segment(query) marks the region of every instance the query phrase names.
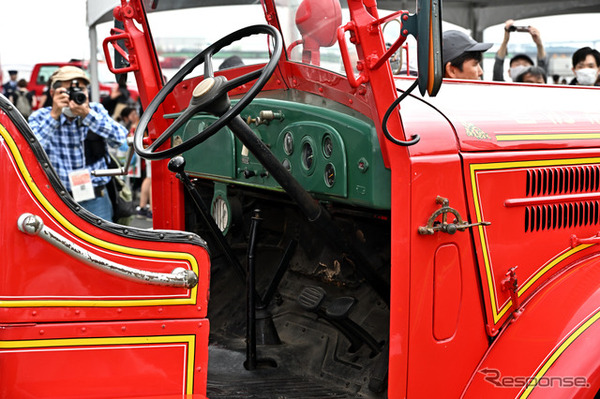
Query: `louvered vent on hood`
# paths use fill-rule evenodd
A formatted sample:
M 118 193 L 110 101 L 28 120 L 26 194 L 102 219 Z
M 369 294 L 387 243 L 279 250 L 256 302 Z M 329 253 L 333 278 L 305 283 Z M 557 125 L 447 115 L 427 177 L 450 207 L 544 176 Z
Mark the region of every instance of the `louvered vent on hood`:
M 600 166 L 594 165 L 586 165 L 584 166 L 576 166 L 549 168 L 532 169 L 527 171 L 527 179 L 526 196 L 532 196 L 562 194 L 581 192 L 597 192 L 600 185 Z
M 563 198 L 558 197 L 547 203 L 525 206 L 525 231 L 529 232 L 552 229 L 558 229 L 590 225 L 599 223 L 600 200 L 582 197 L 567 197 L 574 194 L 597 193 L 600 187 L 600 166 L 594 165 L 584 165 L 580 166 L 570 166 L 532 169 L 527 171 L 526 188 L 526 195 L 531 198 L 546 196 L 568 196 Z

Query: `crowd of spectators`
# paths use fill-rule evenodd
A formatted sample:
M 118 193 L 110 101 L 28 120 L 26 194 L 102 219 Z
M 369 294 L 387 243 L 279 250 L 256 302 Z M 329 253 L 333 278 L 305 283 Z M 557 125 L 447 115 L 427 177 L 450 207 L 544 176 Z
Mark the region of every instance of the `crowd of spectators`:
M 522 53 L 515 54 L 510 58 L 507 73 L 513 82 L 543 84 L 547 83 L 560 84 L 567 84 L 565 79 L 557 75 L 552 75 L 552 82 L 548 82 L 548 57 L 543 44 L 539 30 L 532 26 L 517 26 L 512 19 L 505 22 L 503 40 L 495 55 L 493 74 L 493 81 L 504 81 L 505 59 L 508 54 L 508 45 L 512 34 L 524 32 L 529 34 L 537 49 L 536 63 L 529 55 Z M 448 30 L 443 33 L 443 59 L 444 77 L 449 78 L 478 80 L 482 79 L 483 73 L 481 64 L 484 53 L 492 47 L 492 43 L 479 43 L 463 32 L 455 30 Z M 575 76 L 568 84 L 586 86 L 600 85 L 600 52 L 589 47 L 582 47 L 572 54 L 572 71 Z

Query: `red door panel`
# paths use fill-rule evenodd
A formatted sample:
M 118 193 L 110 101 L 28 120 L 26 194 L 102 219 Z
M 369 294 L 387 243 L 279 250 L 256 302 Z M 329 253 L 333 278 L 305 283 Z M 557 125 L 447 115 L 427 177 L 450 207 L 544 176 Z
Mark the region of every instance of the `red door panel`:
M 156 322 L 139 322 L 59 323 L 19 326 L 10 326 L 0 329 L 0 398 L 78 398 L 145 397 L 157 395 L 182 395 L 206 391 L 206 377 L 207 351 L 202 349 L 208 346 L 209 322 L 205 319 L 192 319 L 183 321 L 167 320 Z
M 0 241 L 2 245 L 2 261 L 0 265 L 0 398 L 111 398 L 204 396 L 206 391 L 209 322 L 206 318 L 210 262 L 204 241 L 192 233 L 137 229 L 100 220 L 82 210 L 62 191 L 43 151 L 24 122 L 10 118 L 0 110 L 0 171 L 3 185 L 0 191 Z M 197 284 L 188 284 L 172 271 L 177 268 L 184 270 L 186 275 L 197 277 Z

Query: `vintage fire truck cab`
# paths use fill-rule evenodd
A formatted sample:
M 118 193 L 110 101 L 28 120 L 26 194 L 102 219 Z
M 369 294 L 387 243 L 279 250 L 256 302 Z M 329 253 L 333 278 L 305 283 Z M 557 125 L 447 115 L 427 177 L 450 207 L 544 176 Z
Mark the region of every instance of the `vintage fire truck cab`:
M 209 1 L 123 0 L 112 12 L 119 25 L 102 44 L 113 72 L 135 74 L 144 112 L 132 144 L 138 154 L 151 161 L 154 230 L 141 230 L 94 219 L 65 193 L 24 120 L 2 99 L 0 117 L 5 188 L 2 195 L 3 247 L 9 255 L 2 268 L 0 301 L 0 393 L 6 397 L 42 397 L 385 398 L 594 397 L 600 389 L 600 358 L 596 349 L 600 334 L 600 193 L 600 115 L 597 88 L 442 80 L 440 0 L 418 0 L 416 12 L 379 9 L 375 0 Z M 154 34 L 164 32 L 173 39 L 171 45 L 194 53 L 176 74 L 161 70 Z M 417 78 L 397 58 L 408 36 L 416 37 Z M 172 8 L 181 12 L 166 25 L 160 12 Z M 390 24 L 400 26 L 390 41 Z

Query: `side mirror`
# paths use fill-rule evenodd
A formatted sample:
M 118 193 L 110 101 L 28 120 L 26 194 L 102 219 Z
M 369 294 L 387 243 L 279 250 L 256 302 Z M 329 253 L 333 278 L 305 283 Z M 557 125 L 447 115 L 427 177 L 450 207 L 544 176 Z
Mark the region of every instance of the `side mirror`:
M 387 50 L 379 60 L 369 64 L 368 68 L 373 69 L 379 68 L 383 62 L 390 60 L 406 39 L 408 34 L 413 35 L 417 40 L 418 75 L 419 88 L 422 95 L 426 92 L 431 96 L 435 96 L 439 90 L 443 76 L 442 53 L 441 0 L 417 0 L 417 14 L 409 15 L 407 11 L 398 11 L 378 20 L 377 24 L 386 24 L 400 16 L 402 29 L 395 42 L 391 45 L 387 45 L 389 37 L 385 38 Z M 345 39 L 345 33 L 351 30 L 356 36 L 356 24 L 352 21 L 339 27 L 337 32 L 341 55 L 348 82 L 354 88 L 370 79 L 363 69 L 358 77 L 354 76 L 353 69 Z M 362 2 L 357 2 L 351 8 L 351 15 L 355 13 L 366 12 Z M 349 6 L 355 2 L 348 2 Z
M 439 90 L 442 82 L 443 74 L 442 49 L 441 0 L 417 0 L 417 12 L 416 16 L 417 20 L 416 32 L 410 31 L 417 39 L 418 72 L 419 76 L 419 88 L 422 95 L 426 92 L 431 96 L 435 96 Z

